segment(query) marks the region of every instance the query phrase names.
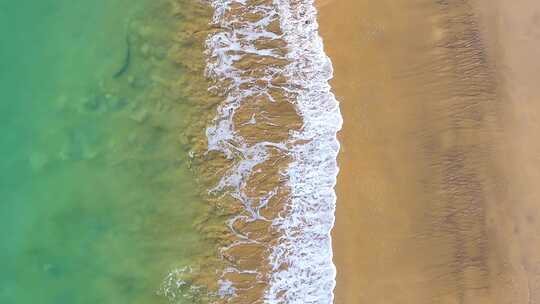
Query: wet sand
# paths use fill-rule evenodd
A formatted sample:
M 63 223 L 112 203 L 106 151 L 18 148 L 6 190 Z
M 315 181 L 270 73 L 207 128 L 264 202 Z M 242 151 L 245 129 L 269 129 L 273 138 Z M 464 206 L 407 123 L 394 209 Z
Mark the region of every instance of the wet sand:
M 538 216 L 540 191 L 536 185 L 540 179 L 540 145 L 534 138 L 540 131 L 540 92 L 535 85 L 540 77 L 540 66 L 534 56 L 540 53 L 540 5 L 530 0 L 518 2 L 477 0 L 473 2 L 415 1 L 321 0 L 319 18 L 326 51 L 333 61 L 335 77 L 332 83 L 343 113 L 344 127 L 341 136 L 340 174 L 337 186 L 338 198 L 335 227 L 333 233 L 335 262 L 337 270 L 336 304 L 361 303 L 535 303 L 540 300 Z

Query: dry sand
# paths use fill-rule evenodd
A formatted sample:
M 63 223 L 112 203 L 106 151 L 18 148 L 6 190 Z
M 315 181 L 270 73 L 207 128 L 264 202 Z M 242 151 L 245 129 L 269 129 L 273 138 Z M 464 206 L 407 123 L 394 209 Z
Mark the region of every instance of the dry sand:
M 453 303 L 537 303 L 540 299 L 540 200 L 540 141 L 535 139 L 540 133 L 540 92 L 537 85 L 540 79 L 540 61 L 536 57 L 540 52 L 540 2 L 532 0 L 510 1 L 496 0 L 455 1 L 401 0 L 321 0 L 319 4 L 320 24 L 326 50 L 334 63 L 335 77 L 332 83 L 344 116 L 338 185 L 337 223 L 333 232 L 335 261 L 338 269 L 336 296 L 336 304 Z

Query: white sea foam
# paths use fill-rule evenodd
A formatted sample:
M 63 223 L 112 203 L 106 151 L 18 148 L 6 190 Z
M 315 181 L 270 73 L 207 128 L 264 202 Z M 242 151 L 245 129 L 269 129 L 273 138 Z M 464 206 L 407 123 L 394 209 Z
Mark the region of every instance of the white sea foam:
M 333 291 L 335 284 L 335 267 L 332 261 L 332 252 L 330 232 L 333 226 L 336 197 L 334 189 L 338 169 L 336 160 L 339 147 L 336 134 L 343 125 L 338 103 L 331 91 L 328 82 L 333 73 L 330 60 L 324 53 L 322 40 L 318 33 L 317 13 L 312 0 L 273 0 L 267 4 L 249 5 L 249 0 L 209 0 L 214 9 L 213 23 L 223 29 L 209 36 L 206 44 L 208 61 L 206 72 L 208 77 L 214 80 L 213 92 L 222 96 L 224 100 L 219 107 L 212 126 L 207 128 L 208 150 L 222 151 L 228 158 L 238 160 L 233 167 L 221 180 L 214 190 L 231 189 L 231 195 L 241 201 L 248 212 L 249 220 L 264 219 L 258 211 L 265 206 L 270 197 L 261 198 L 256 203 L 244 193 L 245 183 L 255 167 L 269 158 L 269 149 L 279 149 L 292 155 L 292 161 L 283 174 L 287 177 L 291 193 L 287 215 L 272 220 L 272 224 L 282 233 L 279 241 L 270 248 L 269 261 L 273 271 L 264 296 L 264 303 L 324 304 L 333 302 Z M 284 75 L 289 82 L 283 89 L 292 98 L 292 102 L 303 121 L 303 128 L 299 131 L 291 131 L 287 142 L 262 141 L 251 145 L 234 129 L 233 115 L 240 106 L 252 97 L 264 97 L 273 100 L 268 90 L 274 86 L 269 81 L 278 75 Z M 264 56 L 285 60 L 289 63 L 284 67 L 267 66 L 254 77 L 251 72 L 235 67 L 234 63 L 249 55 Z M 284 40 L 288 51 L 284 54 L 272 49 L 257 49 L 255 40 L 263 38 Z M 261 13 L 264 17 L 254 21 L 240 16 L 231 16 L 231 7 L 236 5 L 245 6 L 242 12 Z M 279 35 L 268 30 L 266 26 L 275 20 L 279 21 L 283 35 Z M 259 242 L 239 234 L 242 244 Z M 223 290 L 234 290 L 233 284 L 227 280 Z M 233 218 L 229 224 L 232 231 L 232 223 L 238 218 Z M 249 123 L 256 122 L 253 116 Z

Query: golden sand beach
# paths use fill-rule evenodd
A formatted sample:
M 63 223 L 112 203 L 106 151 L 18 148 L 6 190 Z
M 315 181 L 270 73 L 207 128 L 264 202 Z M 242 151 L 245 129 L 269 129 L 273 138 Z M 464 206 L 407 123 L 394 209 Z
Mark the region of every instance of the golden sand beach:
M 334 67 L 333 88 L 343 111 L 344 125 L 341 135 L 340 173 L 337 186 L 338 197 L 335 227 L 333 231 L 334 257 L 337 270 L 336 304 L 379 303 L 535 303 L 540 300 L 540 271 L 539 220 L 540 143 L 535 140 L 540 131 L 540 91 L 536 85 L 540 77 L 540 65 L 535 56 L 540 53 L 540 4 L 533 0 L 509 1 L 343 0 L 318 1 L 320 30 Z

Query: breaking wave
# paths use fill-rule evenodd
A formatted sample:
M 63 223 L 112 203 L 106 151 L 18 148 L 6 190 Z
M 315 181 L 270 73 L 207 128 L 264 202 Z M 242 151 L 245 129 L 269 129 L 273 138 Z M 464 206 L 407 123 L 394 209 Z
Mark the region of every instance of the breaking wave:
M 231 217 L 228 223 L 235 240 L 222 249 L 223 256 L 234 247 L 260 246 L 265 266 L 231 262 L 224 272 L 220 290 L 221 297 L 232 303 L 241 303 L 241 299 L 250 299 L 251 303 L 332 303 L 336 269 L 333 263 L 330 231 L 333 227 L 336 197 L 334 189 L 338 172 L 337 155 L 340 148 L 336 133 L 341 129 L 342 119 L 337 102 L 328 83 L 333 74 L 331 62 L 324 52 L 322 40 L 318 32 L 317 13 L 312 0 L 209 0 L 214 10 L 213 23 L 214 30 L 206 41 L 207 66 L 205 75 L 212 80 L 211 92 L 223 98 L 212 124 L 207 128 L 208 152 L 220 152 L 233 163 L 211 191 L 229 196 L 240 202 L 243 211 Z M 263 191 L 253 192 L 252 177 L 274 164 L 286 158 L 285 166 L 279 168 L 279 182 Z M 265 105 L 288 103 L 301 123 L 297 129 L 265 109 Z M 254 274 L 251 278 L 261 286 L 261 292 L 250 298 L 241 294 L 255 291 L 225 277 L 225 273 Z M 234 228 L 240 223 L 267 222 L 275 237 L 264 237 Z M 264 212 L 272 200 L 278 200 L 282 206 L 273 213 Z M 270 127 L 283 130 L 273 132 Z

